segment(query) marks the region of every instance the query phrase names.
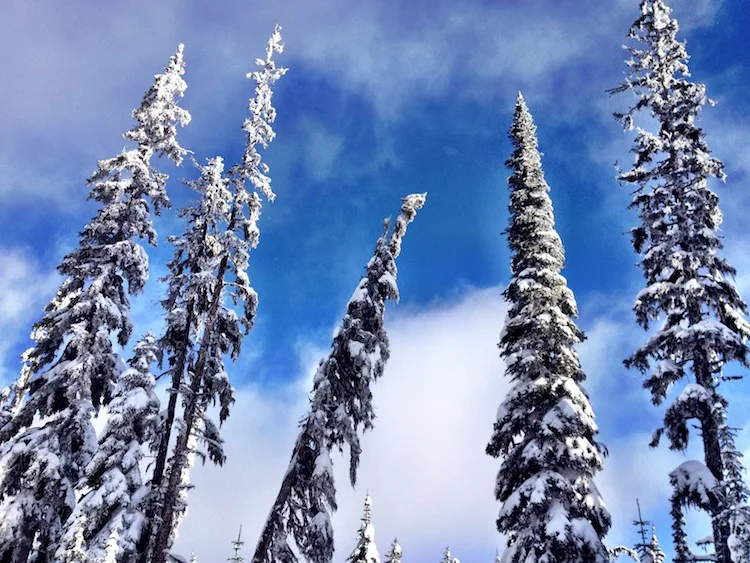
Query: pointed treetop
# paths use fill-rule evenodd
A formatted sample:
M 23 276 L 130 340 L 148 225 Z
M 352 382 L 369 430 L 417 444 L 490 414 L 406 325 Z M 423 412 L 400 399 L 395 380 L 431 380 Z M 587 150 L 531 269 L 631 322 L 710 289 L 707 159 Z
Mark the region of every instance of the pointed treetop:
M 372 518 L 372 500 L 370 496 L 368 491 L 365 498 L 364 505 L 364 512 L 362 520 L 366 525 L 371 524 Z
M 641 544 L 638 546 L 636 546 L 639 550 L 647 546 L 647 526 L 652 523 L 643 519 L 640 506 L 639 499 L 636 499 L 637 506 L 638 512 L 638 520 L 634 521 L 633 524 L 638 527 L 638 531 L 641 537 Z
M 400 213 L 389 242 L 389 248 L 394 259 L 400 255 L 402 239 L 406 232 L 408 224 L 415 218 L 417 211 L 423 207 L 426 202 L 427 192 L 411 194 L 403 198 Z
M 380 556 L 376 545 L 374 527 L 372 523 L 371 504 L 371 498 L 368 493 L 365 499 L 364 514 L 358 534 L 358 541 L 356 546 L 347 560 L 353 563 L 380 563 Z
M 460 563 L 458 559 L 452 556 L 449 546 L 446 546 L 444 551 L 443 558 L 442 557 L 441 563 Z
M 273 57 L 274 53 L 283 53 L 283 45 L 281 41 L 281 26 L 277 24 L 267 44 L 266 53 L 266 59 L 256 59 L 256 65 L 262 69 L 247 73 L 246 77 L 256 82 L 255 95 L 249 102 L 250 117 L 245 120 L 242 128 L 247 134 L 245 153 L 241 164 L 234 169 L 242 180 L 248 180 L 254 188 L 272 202 L 275 198 L 270 182 L 268 165 L 263 162 L 257 147 L 265 149 L 275 137 L 275 133 L 272 127 L 276 117 L 276 111 L 272 104 L 272 87 L 276 80 L 285 74 L 288 69 L 283 67 L 277 67 Z
M 185 73 L 184 46 L 181 42 L 161 74 L 157 74 L 153 83 L 146 92 L 139 108 L 133 110 L 132 115 L 138 123 L 135 127 L 125 133 L 124 138 L 137 142 L 142 148 L 165 155 L 177 165 L 181 164 L 183 158 L 189 151 L 180 146 L 176 139 L 176 125 L 185 126 L 191 121 L 190 113 L 176 104 L 183 96 L 188 86 L 182 77 Z
M 233 563 L 243 563 L 244 559 L 239 553 L 244 543 L 241 539 L 242 525 L 240 526 L 238 534 L 237 539 L 231 542 L 233 547 L 234 552 L 233 556 L 227 559 L 228 562 Z
M 399 543 L 397 538 L 394 539 L 388 552 L 385 559 L 385 563 L 401 563 L 402 553 L 402 549 Z

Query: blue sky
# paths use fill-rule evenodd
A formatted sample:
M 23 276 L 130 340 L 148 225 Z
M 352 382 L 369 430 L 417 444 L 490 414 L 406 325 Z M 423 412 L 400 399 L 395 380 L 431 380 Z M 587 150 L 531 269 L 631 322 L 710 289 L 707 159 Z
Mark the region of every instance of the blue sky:
M 438 560 L 447 542 L 464 562 L 489 561 L 502 540 L 494 530 L 493 480 L 498 464 L 482 453 L 506 385 L 495 347 L 505 313 L 499 294 L 509 278 L 509 256 L 502 232 L 507 222 L 507 138 L 516 92 L 522 90 L 536 121 L 559 232 L 568 253 L 565 273 L 580 305 L 580 324 L 590 337 L 580 350 L 595 411 L 610 453 L 600 485 L 616 521 L 608 543 L 633 542 L 630 526 L 637 494 L 669 545 L 666 474 L 685 457 L 645 446 L 660 417 L 640 387 L 639 376 L 623 370 L 621 360 L 644 338 L 628 309 L 642 281 L 625 233 L 636 220 L 627 210 L 628 188 L 617 186 L 613 162 L 628 163 L 631 138 L 620 130 L 610 113 L 627 105 L 627 94 L 610 100 L 605 93 L 625 76 L 623 41 L 638 11 L 637 0 L 583 0 L 571 5 L 553 0 L 478 2 L 278 1 L 71 3 L 48 0 L 28 4 L 11 0 L 0 21 L 0 225 L 0 376 L 5 384 L 16 375 L 30 328 L 60 281 L 53 268 L 76 243 L 76 233 L 93 214 L 84 183 L 97 161 L 120 151 L 133 108 L 180 41 L 185 43 L 187 94 L 182 103 L 194 116 L 179 138 L 201 160 L 216 155 L 235 162 L 243 148 L 242 122 L 253 85 L 245 79 L 275 23 L 281 23 L 287 50 L 278 60 L 291 70 L 276 87 L 277 138 L 266 154 L 278 200 L 263 207 L 260 247 L 251 255 L 250 277 L 261 298 L 257 323 L 230 375 L 240 393 L 226 430 L 230 460 L 225 468 L 196 468 L 193 500 L 177 546 L 207 560 L 224 552 L 241 522 L 252 548 L 287 461 L 311 374 L 371 253 L 384 217 L 397 213 L 402 195 L 428 190 L 428 202 L 409 231 L 398 265 L 402 302 L 388 309 L 394 356 L 374 395 L 380 419 L 364 443 L 362 475 L 356 492 L 340 476 L 341 509 L 335 521 L 339 563 L 353 546 L 364 490 L 371 489 L 381 553 L 398 533 L 408 560 Z M 729 180 L 716 188 L 722 200 L 727 255 L 739 271 L 738 284 L 750 295 L 750 271 L 744 210 L 748 207 L 750 85 L 750 10 L 742 0 L 672 0 L 696 78 L 719 104 L 705 111 L 703 122 L 712 149 L 725 163 Z M 165 238 L 181 228 L 173 213 L 158 220 L 161 247 L 151 252 L 152 279 L 145 293 L 132 301 L 137 334 L 159 326 L 160 277 L 170 250 Z M 740 382 L 730 391 L 732 423 L 745 427 L 749 404 Z M 193 169 L 171 170 L 170 194 L 177 207 L 189 197 L 179 178 L 193 178 Z M 691 517 L 697 534 L 705 523 Z

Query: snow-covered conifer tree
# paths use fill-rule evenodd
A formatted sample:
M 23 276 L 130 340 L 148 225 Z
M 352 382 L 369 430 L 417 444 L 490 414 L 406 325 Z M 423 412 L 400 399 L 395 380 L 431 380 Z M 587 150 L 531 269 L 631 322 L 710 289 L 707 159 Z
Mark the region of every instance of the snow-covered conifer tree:
M 385 563 L 401 563 L 402 555 L 402 549 L 399 543 L 397 538 L 395 538 L 392 543 L 385 557 Z
M 585 379 L 574 347 L 584 337 L 572 319 L 578 314 L 574 296 L 560 272 L 564 265 L 564 249 L 554 226 L 554 217 L 537 145 L 536 128 L 523 98 L 519 92 L 510 134 L 514 150 L 506 164 L 513 172 L 509 178 L 511 218 L 507 233 L 512 256 L 512 279 L 504 294 L 510 306 L 499 345 L 512 386 L 499 409 L 487 454 L 504 458 L 497 477 L 495 496 L 503 504 L 497 522 L 498 530 L 508 537 L 508 548 L 503 555 L 503 562 L 516 563 L 530 561 L 602 563 L 610 557 L 602 541 L 610 525 L 610 517 L 592 478 L 602 468 L 601 447 L 594 439 L 598 431 L 591 405 L 582 384 Z
M 354 485 L 360 453 L 359 433 L 373 428 L 374 411 L 372 404 L 371 383 L 381 376 L 389 356 L 388 338 L 384 326 L 385 301 L 398 298 L 395 260 L 400 253 L 402 240 L 408 225 L 425 202 L 427 194 L 413 194 L 403 199 L 400 214 L 389 240 L 387 222 L 363 276 L 349 301 L 343 321 L 334 334 L 330 354 L 320 362 L 314 380 L 309 412 L 300 424 L 301 428 L 278 494 L 263 529 L 253 557 L 253 563 L 296 563 L 297 559 L 289 544 L 290 535 L 304 559 L 314 563 L 330 563 L 334 551 L 330 512 L 337 509 L 331 454 L 334 447 L 342 451 L 345 444 L 350 448 L 350 480 Z
M 276 66 L 273 56 L 283 51 L 280 29 L 277 25 L 266 47 L 266 58 L 256 60 L 262 70 L 248 74 L 256 83 L 255 96 L 249 103 L 251 115 L 242 126 L 247 135 L 247 144 L 242 163 L 233 167 L 226 177 L 220 156 L 209 160 L 207 166 L 199 166 L 200 178 L 188 184 L 202 196 L 197 204 L 185 209 L 181 214 L 188 219 L 185 235 L 171 239 L 176 248 L 175 258 L 170 262 L 169 290 L 166 302 L 168 328 L 163 342 L 172 370 L 172 393 L 183 396 L 183 409 L 172 455 L 152 484 L 152 499 L 156 516 L 148 552 L 153 563 L 163 563 L 166 552 L 174 538 L 186 507 L 185 499 L 193 456 L 198 442 L 205 444 L 207 456 L 215 463 L 222 464 L 225 459 L 218 427 L 206 414 L 209 404 L 219 403 L 219 423 L 225 421 L 234 398 L 222 358 L 229 353 L 234 361 L 238 358 L 243 337 L 253 326 L 258 300 L 247 274 L 249 253 L 259 242 L 258 222 L 261 206 L 259 192 L 272 202 L 275 196 L 271 189 L 267 166 L 261 159 L 259 148 L 266 148 L 276 135 L 271 127 L 277 114 L 271 103 L 273 85 L 287 70 Z M 167 450 L 175 409 L 171 402 L 162 433 L 159 454 Z M 247 181 L 255 191 L 247 191 Z M 241 308 L 238 314 L 233 305 Z
M 154 170 L 150 158 L 165 155 L 179 165 L 184 152 L 175 139 L 175 125 L 188 123 L 190 114 L 176 105 L 186 87 L 182 77 L 184 66 L 181 46 L 146 94 L 140 107 L 133 112 L 137 125 L 123 136 L 136 142 L 137 148 L 125 150 L 116 157 L 100 161 L 89 181 L 90 198 L 101 204 L 96 215 L 79 234 L 79 246 L 64 257 L 57 270 L 67 278 L 45 309 L 46 315 L 35 324 L 31 335 L 36 344 L 23 355 L 25 365 L 14 389 L 13 416 L 0 430 L 0 557 L 25 562 L 30 555 L 38 563 L 48 562 L 59 546 L 65 523 L 75 506 L 74 489 L 96 451 L 96 438 L 90 419 L 101 406 L 109 402 L 122 367 L 112 339 L 122 346 L 128 342 L 132 330 L 129 296 L 141 292 L 148 278 L 148 258 L 138 239 L 157 242 L 150 214 L 170 205 L 165 188 L 167 176 Z M 31 425 L 36 416 L 43 421 L 38 427 Z
M 656 405 L 664 401 L 670 388 L 685 377 L 692 380 L 665 410 L 664 425 L 654 433 L 654 447 L 665 431 L 672 449 L 685 450 L 688 444 L 690 420 L 697 420 L 704 451 L 704 463 L 718 487 L 701 507 L 711 515 L 718 563 L 730 562 L 730 544 L 742 544 L 736 538 L 747 537 L 747 492 L 732 435 L 726 424 L 727 401 L 719 391 L 724 364 L 735 361 L 748 367 L 747 344 L 750 328 L 745 318 L 747 308 L 731 280 L 736 272 L 721 255 L 722 244 L 718 231 L 722 218 L 718 197 L 708 186 L 709 179 L 725 179 L 722 162 L 712 156 L 703 132 L 697 124 L 703 106 L 710 103 L 703 84 L 691 82 L 685 44 L 676 39 L 679 27 L 664 0 L 640 0 L 640 15 L 628 33 L 636 45 L 626 47 L 632 57 L 627 62 L 630 72 L 625 82 L 611 93 L 630 91 L 637 100 L 627 112 L 616 115 L 627 131 L 633 128 L 635 118 L 642 112 L 655 119 L 654 131 L 638 128 L 632 152 L 636 155 L 632 169 L 620 172 L 618 180 L 636 185 L 631 207 L 637 211 L 642 224 L 632 230 L 632 243 L 638 254 L 647 286 L 638 295 L 634 306 L 637 322 L 646 330 L 659 318 L 664 318 L 661 328 L 625 361 L 627 366 L 636 368 L 648 376 L 644 383 Z M 689 466 L 699 471 L 694 478 L 679 476 L 675 482 L 686 487 L 673 498 L 673 514 L 682 513 L 677 505 L 701 495 L 689 486 L 706 480 L 701 461 Z M 675 519 L 675 545 L 686 548 L 681 524 Z M 729 464 L 736 466 L 730 477 Z
M 646 552 L 641 557 L 641 563 L 665 563 L 666 556 L 661 547 L 656 534 L 655 530 L 652 530 L 651 538 Z
M 152 441 L 156 432 L 157 419 L 159 412 L 159 401 L 154 392 L 155 379 L 149 367 L 159 361 L 161 351 L 153 334 L 149 331 L 135 346 L 129 369 L 120 376 L 114 396 L 108 407 L 109 416 L 100 437 L 98 450 L 86 468 L 83 488 L 86 492 L 80 499 L 69 522 L 76 522 L 79 516 L 84 517 L 86 549 L 92 559 L 103 558 L 109 550 L 113 537 L 117 537 L 118 560 L 123 561 L 133 556 L 145 522 L 143 500 L 148 488 L 143 484 L 140 463 L 144 456 L 144 446 Z M 70 526 L 67 535 L 76 534 L 77 528 Z
M 380 556 L 376 545 L 374 527 L 372 523 L 372 503 L 371 498 L 368 493 L 365 499 L 362 523 L 358 532 L 358 539 L 357 544 L 352 552 L 346 560 L 354 563 L 380 563 Z
M 446 546 L 441 561 L 441 563 L 460 563 L 460 561 L 452 555 L 449 546 Z

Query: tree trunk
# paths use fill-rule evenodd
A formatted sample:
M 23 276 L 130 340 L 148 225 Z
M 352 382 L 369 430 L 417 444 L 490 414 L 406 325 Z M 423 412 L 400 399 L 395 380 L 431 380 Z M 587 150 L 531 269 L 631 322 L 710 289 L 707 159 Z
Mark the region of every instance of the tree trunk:
M 724 466 L 721 445 L 719 439 L 719 428 L 714 413 L 711 411 L 704 414 L 700 422 L 705 462 L 706 466 L 717 481 L 717 488 L 721 488 L 724 481 Z M 719 516 L 725 507 L 723 501 L 719 500 L 712 503 L 711 514 L 716 563 L 732 563 L 727 542 L 730 532 L 728 522 Z M 712 405 L 719 401 L 713 382 L 713 376 L 711 372 L 707 352 L 704 347 L 694 351 L 693 362 L 693 367 L 696 383 L 704 388 L 712 398 Z M 701 320 L 701 316 L 696 307 L 691 307 L 689 316 L 690 324 L 694 325 Z
M 150 485 L 150 495 L 152 500 L 149 504 L 145 515 L 147 524 L 144 528 L 143 533 L 138 542 L 138 563 L 147 563 L 148 549 L 155 527 L 153 523 L 159 508 L 154 502 L 161 488 L 165 468 L 168 455 L 168 449 L 172 428 L 176 415 L 176 409 L 179 391 L 184 373 L 187 354 L 186 346 L 181 352 L 173 369 L 172 378 L 172 390 L 168 402 L 167 415 L 162 427 L 162 433 L 155 462 L 155 466 Z M 188 317 L 186 332 L 186 343 L 189 336 L 192 317 Z
M 174 519 L 175 504 L 181 477 L 181 473 L 187 462 L 187 447 L 197 412 L 198 402 L 198 395 L 202 388 L 204 372 L 210 348 L 221 296 L 224 286 L 224 278 L 228 265 L 228 255 L 222 258 L 217 275 L 217 284 L 212 297 L 211 306 L 207 316 L 196 363 L 193 369 L 193 375 L 191 381 L 190 394 L 187 398 L 183 419 L 184 425 L 183 430 L 178 437 L 174 450 L 173 463 L 170 469 L 168 482 L 164 497 L 161 520 L 158 524 L 152 547 L 150 551 L 151 563 L 165 563 L 166 552 L 169 547 L 169 540 Z

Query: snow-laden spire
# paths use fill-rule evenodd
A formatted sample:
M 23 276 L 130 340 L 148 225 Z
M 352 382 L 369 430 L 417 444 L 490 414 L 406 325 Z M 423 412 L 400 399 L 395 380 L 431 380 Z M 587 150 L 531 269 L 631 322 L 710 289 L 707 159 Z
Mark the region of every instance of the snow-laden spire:
M 95 413 L 112 398 L 123 365 L 115 346 L 125 346 L 131 337 L 130 296 L 141 293 L 149 277 L 148 258 L 139 238 L 155 245 L 157 237 L 151 214 L 170 204 L 165 190 L 166 175 L 155 170 L 151 163 L 152 156 L 175 156 L 174 124 L 187 120 L 187 113 L 175 107 L 181 89 L 162 88 L 162 78 L 181 71 L 170 63 L 164 75 L 159 75 L 136 112 L 136 127 L 124 135 L 138 144 L 136 148 L 126 149 L 113 158 L 102 160 L 89 180 L 90 198 L 100 205 L 95 217 L 79 232 L 79 245 L 64 257 L 57 270 L 66 278 L 46 308 L 44 317 L 34 325 L 31 336 L 35 345 L 23 354 L 24 368 L 15 390 L 14 417 L 0 428 L 0 463 L 7 469 L 0 474 L 0 560 L 12 555 L 13 561 L 24 561 L 30 557 L 38 563 L 48 562 L 59 548 L 67 517 L 75 510 L 76 488 L 98 446 L 91 420 Z M 36 534 L 36 547 L 31 545 Z
M 641 563 L 664 563 L 666 559 L 666 556 L 659 543 L 654 526 L 652 529 L 651 538 L 648 546 L 648 550 L 641 556 Z
M 386 552 L 384 563 L 401 563 L 402 557 L 402 549 L 399 543 L 397 538 L 394 539 L 387 553 Z
M 156 74 L 154 82 L 145 93 L 141 106 L 133 111 L 132 116 L 139 124 L 124 134 L 125 138 L 134 141 L 143 147 L 147 147 L 156 154 L 166 156 L 177 165 L 181 164 L 183 157 L 188 151 L 179 145 L 176 136 L 176 125 L 185 126 L 192 120 L 189 112 L 176 103 L 183 96 L 187 87 L 183 77 L 185 71 L 184 54 L 184 45 L 180 42 L 175 54 L 171 57 L 167 66 L 161 74 Z
M 446 546 L 444 550 L 442 560 L 441 558 L 441 563 L 460 563 L 459 559 L 455 558 L 451 553 L 450 548 L 449 546 Z
M 748 496 L 733 430 L 726 425 L 728 401 L 719 391 L 725 363 L 735 362 L 750 368 L 747 339 L 750 335 L 750 326 L 746 319 L 747 307 L 732 282 L 735 270 L 723 257 L 719 230 L 722 219 L 718 196 L 709 188 L 709 181 L 725 180 L 722 162 L 713 157 L 698 122 L 704 105 L 711 104 L 703 84 L 691 82 L 685 43 L 676 39 L 680 26 L 663 0 L 640 0 L 640 15 L 631 27 L 628 36 L 635 44 L 627 46 L 629 75 L 612 93 L 629 91 L 636 99 L 626 112 L 615 114 L 626 130 L 632 130 L 636 119 L 645 117 L 644 126 L 636 129 L 633 150 L 635 158 L 630 170 L 619 171 L 618 179 L 635 187 L 631 208 L 637 211 L 641 223 L 631 230 L 633 247 L 639 255 L 646 286 L 637 295 L 634 307 L 637 323 L 648 331 L 657 319 L 663 319 L 662 325 L 624 363 L 646 375 L 645 385 L 656 405 L 666 400 L 668 391 L 685 378 L 688 383 L 664 411 L 663 426 L 656 430 L 652 444 L 657 445 L 665 433 L 673 450 L 686 450 L 694 427 L 704 448 L 703 463 L 717 483 L 717 490 L 702 508 L 711 516 L 718 563 L 750 556 L 750 542 L 743 555 L 733 552 L 734 537 L 748 536 Z M 681 523 L 682 509 L 677 504 L 690 504 L 689 496 L 673 496 L 673 540 L 684 557 L 690 557 Z M 702 476 L 704 470 L 694 467 Z
M 271 188 L 268 165 L 262 163 L 258 147 L 267 148 L 270 142 L 276 137 L 272 125 L 276 117 L 276 111 L 271 102 L 272 98 L 272 87 L 276 80 L 285 74 L 288 69 L 283 67 L 277 67 L 273 57 L 276 53 L 281 54 L 284 47 L 281 36 L 281 26 L 276 25 L 267 45 L 265 59 L 256 59 L 256 63 L 262 70 L 250 72 L 246 75 L 248 79 L 253 79 L 256 83 L 255 96 L 249 102 L 250 117 L 245 120 L 242 128 L 247 134 L 246 149 L 241 163 L 236 170 L 243 181 L 247 180 L 270 201 L 275 200 L 275 195 Z
M 394 259 L 398 258 L 401 250 L 402 239 L 406 232 L 408 224 L 415 218 L 417 211 L 423 207 L 426 202 L 427 192 L 411 194 L 402 199 L 402 206 L 389 242 L 389 247 L 391 254 Z
M 350 452 L 349 477 L 354 486 L 361 452 L 360 434 L 373 428 L 374 413 L 371 385 L 382 375 L 389 356 L 389 344 L 384 322 L 386 301 L 398 299 L 397 272 L 393 249 L 399 250 L 407 226 L 424 203 L 426 194 L 414 194 L 403 198 L 401 212 L 392 235 L 388 237 L 389 221 L 385 220 L 384 231 L 377 241 L 374 254 L 367 264 L 365 272 L 348 303 L 341 325 L 335 331 L 330 352 L 319 364 L 314 379 L 309 412 L 302 421 L 289 465 L 256 547 L 252 563 L 296 563 L 297 558 L 289 544 L 290 535 L 302 556 L 313 563 L 330 563 L 334 549 L 330 513 L 337 509 L 331 454 L 335 448 L 342 452 L 346 444 Z
M 372 500 L 368 493 L 365 499 L 362 523 L 358 533 L 358 541 L 356 546 L 347 559 L 352 563 L 380 563 L 380 558 L 375 541 L 375 535 L 374 526 L 372 523 Z
M 595 440 L 598 430 L 588 396 L 582 386 L 585 377 L 574 348 L 584 337 L 572 319 L 578 314 L 574 296 L 560 272 L 564 265 L 564 249 L 554 226 L 554 216 L 537 146 L 536 128 L 523 98 L 519 97 L 509 135 L 515 149 L 506 164 L 512 173 L 508 180 L 510 191 L 510 223 L 506 232 L 512 254 L 511 265 L 512 278 L 504 295 L 510 306 L 498 347 L 512 386 L 499 408 L 487 454 L 503 459 L 497 478 L 495 496 L 503 504 L 497 522 L 498 530 L 507 537 L 508 547 L 502 558 L 503 563 L 518 563 L 545 558 L 556 561 L 582 561 L 604 563 L 610 559 L 602 540 L 610 526 L 610 517 L 593 479 L 602 466 L 600 446 Z
M 370 496 L 368 491 L 365 498 L 364 504 L 364 508 L 362 521 L 366 526 L 372 522 L 372 500 Z

